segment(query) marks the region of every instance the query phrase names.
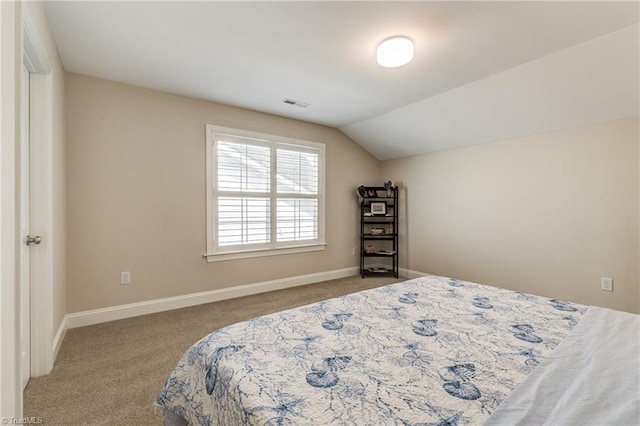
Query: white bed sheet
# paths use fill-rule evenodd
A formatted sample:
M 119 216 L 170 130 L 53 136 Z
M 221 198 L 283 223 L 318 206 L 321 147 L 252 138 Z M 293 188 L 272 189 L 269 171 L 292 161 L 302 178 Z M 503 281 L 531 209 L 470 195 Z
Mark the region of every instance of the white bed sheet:
M 485 426 L 538 425 L 564 426 L 569 425 L 598 425 L 633 426 L 640 425 L 640 316 L 592 306 L 573 330 L 519 386 L 508 396 L 486 421 Z

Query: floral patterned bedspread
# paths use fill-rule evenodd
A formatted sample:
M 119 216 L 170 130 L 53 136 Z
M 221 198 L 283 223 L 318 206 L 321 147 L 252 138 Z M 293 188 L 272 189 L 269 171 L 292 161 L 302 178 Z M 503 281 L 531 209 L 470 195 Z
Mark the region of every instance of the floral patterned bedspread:
M 322 425 L 326 424 L 371 425 L 463 425 L 482 423 L 500 403 L 558 344 L 580 320 L 588 307 L 444 277 L 427 276 L 260 317 L 215 331 L 192 346 L 181 359 L 157 398 L 157 404 L 181 416 L 193 425 Z

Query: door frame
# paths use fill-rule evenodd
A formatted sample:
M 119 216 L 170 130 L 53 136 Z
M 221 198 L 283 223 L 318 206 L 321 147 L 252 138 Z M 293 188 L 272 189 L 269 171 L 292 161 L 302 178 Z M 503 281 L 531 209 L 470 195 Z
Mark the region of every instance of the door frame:
M 30 107 L 29 79 L 30 74 L 23 61 L 21 69 L 20 98 L 20 126 L 19 153 L 20 161 L 19 184 L 17 189 L 19 199 L 17 232 L 20 240 L 25 242 L 25 236 L 29 235 L 30 229 L 29 225 L 30 215 L 29 201 L 30 177 L 29 159 Z M 20 314 L 19 321 L 20 328 L 19 335 L 20 380 L 22 391 L 26 386 L 31 376 L 31 361 L 30 348 L 31 324 L 30 311 L 31 303 L 30 296 L 31 292 L 30 275 L 31 264 L 30 259 L 31 246 L 24 244 L 19 244 L 17 254 L 19 261 L 19 310 Z
M 2 379 L 0 383 L 0 417 L 22 416 L 22 394 L 19 390 L 19 324 L 17 319 L 18 311 L 16 303 L 19 299 L 19 292 L 16 268 L 16 250 L 19 238 L 16 231 L 16 216 L 17 202 L 16 185 L 17 140 L 18 134 L 17 127 L 19 115 L 17 93 L 18 84 L 16 56 L 19 56 L 19 47 L 16 39 L 17 21 L 20 11 L 15 2 L 0 2 L 0 167 L 0 368 L 2 372 Z
M 31 377 L 47 374 L 51 371 L 55 357 L 53 339 L 53 208 L 53 85 L 52 70 L 39 34 L 27 8 L 22 8 L 22 58 L 30 74 L 30 215 L 30 233 L 41 235 L 44 241 L 31 252 Z

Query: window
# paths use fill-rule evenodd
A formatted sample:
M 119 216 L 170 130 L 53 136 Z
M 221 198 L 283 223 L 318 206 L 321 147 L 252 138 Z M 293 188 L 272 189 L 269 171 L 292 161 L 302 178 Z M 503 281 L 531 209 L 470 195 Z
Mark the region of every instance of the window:
M 214 261 L 324 249 L 324 145 L 317 143 L 215 126 L 207 124 L 207 261 Z

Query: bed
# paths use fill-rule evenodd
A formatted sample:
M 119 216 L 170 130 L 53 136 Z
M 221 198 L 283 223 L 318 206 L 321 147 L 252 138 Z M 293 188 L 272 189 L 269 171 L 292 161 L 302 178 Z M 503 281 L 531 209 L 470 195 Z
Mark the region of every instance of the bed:
M 252 319 L 217 330 L 193 345 L 181 359 L 155 401 L 164 411 L 166 424 L 219 425 L 423 425 L 604 424 L 628 425 L 640 423 L 638 340 L 640 322 L 638 315 L 585 306 L 444 277 L 427 276 Z

